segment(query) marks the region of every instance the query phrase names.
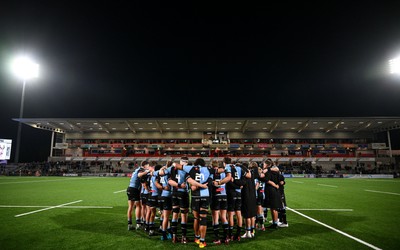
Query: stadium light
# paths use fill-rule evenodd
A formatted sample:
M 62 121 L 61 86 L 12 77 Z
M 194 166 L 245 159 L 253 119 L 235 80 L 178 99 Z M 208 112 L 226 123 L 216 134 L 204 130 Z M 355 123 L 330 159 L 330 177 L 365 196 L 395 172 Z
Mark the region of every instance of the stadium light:
M 393 74 L 400 74 L 400 57 L 399 57 L 389 60 L 390 73 Z
M 14 59 L 11 64 L 11 70 L 13 74 L 23 82 L 22 94 L 21 101 L 19 119 L 23 119 L 23 111 L 25 91 L 25 87 L 27 80 L 38 77 L 39 75 L 39 65 L 33 61 L 33 60 L 26 56 L 19 56 Z M 19 152 L 21 136 L 22 123 L 19 120 L 17 136 L 16 150 L 15 159 L 15 163 L 19 163 Z
M 24 81 L 28 80 L 29 79 L 38 77 L 39 73 L 39 65 L 33 61 L 33 60 L 28 57 L 24 56 L 22 56 L 15 58 L 12 62 L 11 67 L 12 73 L 18 78 Z

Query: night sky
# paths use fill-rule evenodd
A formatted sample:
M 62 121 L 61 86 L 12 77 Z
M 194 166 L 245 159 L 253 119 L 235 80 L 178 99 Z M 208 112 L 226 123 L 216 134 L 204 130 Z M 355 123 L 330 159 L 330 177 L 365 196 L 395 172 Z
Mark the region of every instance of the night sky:
M 19 112 L 22 84 L 10 75 L 6 66 L 13 55 L 25 52 L 37 60 L 41 68 L 40 78 L 28 82 L 25 97 L 24 118 L 91 117 L 238 117 L 389 116 L 400 116 L 400 78 L 388 73 L 388 60 L 400 54 L 400 4 L 395 1 L 298 1 L 294 4 L 289 1 L 279 4 L 269 1 L 258 1 L 254 4 L 226 2 L 222 3 L 198 1 L 185 1 L 173 4 L 168 1 L 128 1 L 114 0 L 83 3 L 76 1 L 51 1 L 49 5 L 32 1 L 0 1 L 0 106 L 0 137 L 16 139 L 17 123 L 10 119 L 19 117 Z M 23 127 L 21 154 L 21 161 L 42 160 L 48 156 L 50 136 L 49 132 Z M 32 140 L 36 146 L 32 149 Z

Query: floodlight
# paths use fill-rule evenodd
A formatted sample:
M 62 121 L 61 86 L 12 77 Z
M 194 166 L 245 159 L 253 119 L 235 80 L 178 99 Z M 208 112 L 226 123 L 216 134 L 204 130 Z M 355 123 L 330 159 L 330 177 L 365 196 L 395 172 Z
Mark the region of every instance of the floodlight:
M 29 58 L 25 56 L 21 56 L 16 58 L 12 61 L 11 67 L 12 73 L 17 77 L 23 80 L 25 80 L 38 77 L 39 75 L 39 65 Z
M 399 57 L 397 58 L 396 58 L 389 60 L 390 72 L 392 74 L 400 74 L 400 57 Z

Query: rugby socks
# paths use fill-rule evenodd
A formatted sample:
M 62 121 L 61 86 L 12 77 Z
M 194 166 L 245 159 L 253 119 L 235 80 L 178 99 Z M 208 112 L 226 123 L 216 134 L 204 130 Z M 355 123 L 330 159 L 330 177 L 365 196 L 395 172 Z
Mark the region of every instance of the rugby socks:
M 163 220 L 163 216 L 161 216 L 160 219 L 160 230 L 162 230 Z
M 240 237 L 241 235 L 242 227 L 237 226 L 236 238 Z
M 177 227 L 178 221 L 176 220 L 172 220 L 171 223 L 171 227 L 174 238 L 175 237 L 177 233 Z
M 228 237 L 232 238 L 230 237 L 232 237 L 233 227 L 234 226 L 229 226 L 228 231 Z
M 287 224 L 286 211 L 286 209 L 283 209 L 282 212 L 282 222 L 281 220 L 282 223 Z
M 130 218 L 128 221 L 128 225 L 131 225 L 132 224 L 132 220 Z
M 214 224 L 213 227 L 215 238 L 217 240 L 219 240 L 219 224 Z
M 268 216 L 267 218 L 268 213 L 268 209 L 267 208 L 263 208 L 264 214 L 264 220 L 267 220 Z
M 223 238 L 224 240 L 228 237 L 227 236 L 229 226 L 226 222 L 226 224 L 223 224 Z
M 187 233 L 187 224 L 185 223 L 181 223 L 182 236 L 185 237 L 186 237 Z
M 162 234 L 163 240 L 167 240 L 168 239 L 167 236 L 167 232 L 164 230 L 162 230 Z
M 264 215 L 263 214 L 259 214 L 257 215 L 257 219 L 256 224 L 257 222 L 260 226 L 264 224 Z

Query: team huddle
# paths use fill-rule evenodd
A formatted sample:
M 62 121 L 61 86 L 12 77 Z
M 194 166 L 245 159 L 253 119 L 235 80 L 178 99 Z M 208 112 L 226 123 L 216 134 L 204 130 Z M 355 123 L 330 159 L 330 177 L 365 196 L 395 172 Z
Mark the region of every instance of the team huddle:
M 195 237 L 194 241 L 203 249 L 206 245 L 207 217 L 210 208 L 214 235 L 214 244 L 228 243 L 232 241 L 238 241 L 242 238 L 253 238 L 256 228 L 265 231 L 265 228 L 275 229 L 288 226 L 286 219 L 286 204 L 284 192 L 285 180 L 271 159 L 267 159 L 260 167 L 257 162 L 243 163 L 235 163 L 229 158 L 224 158 L 223 162 L 212 161 L 210 166 L 206 166 L 205 161 L 200 157 L 192 164 L 187 157 L 182 157 L 179 162 L 168 162 L 166 166 L 161 166 L 154 162 L 143 161 L 140 167 L 133 172 L 127 192 L 128 198 L 128 230 L 137 229 L 144 229 L 150 236 L 155 234 L 155 220 L 157 207 L 160 211 L 160 224 L 161 240 L 175 242 L 188 243 L 187 232 L 189 204 L 194 217 L 193 228 Z M 272 224 L 267 227 L 264 226 L 268 208 L 271 210 Z M 136 228 L 132 223 L 132 212 L 135 207 Z M 180 220 L 181 237 L 178 239 L 178 230 L 179 214 Z M 242 236 L 243 222 L 245 231 Z M 223 226 L 220 232 L 220 222 Z

